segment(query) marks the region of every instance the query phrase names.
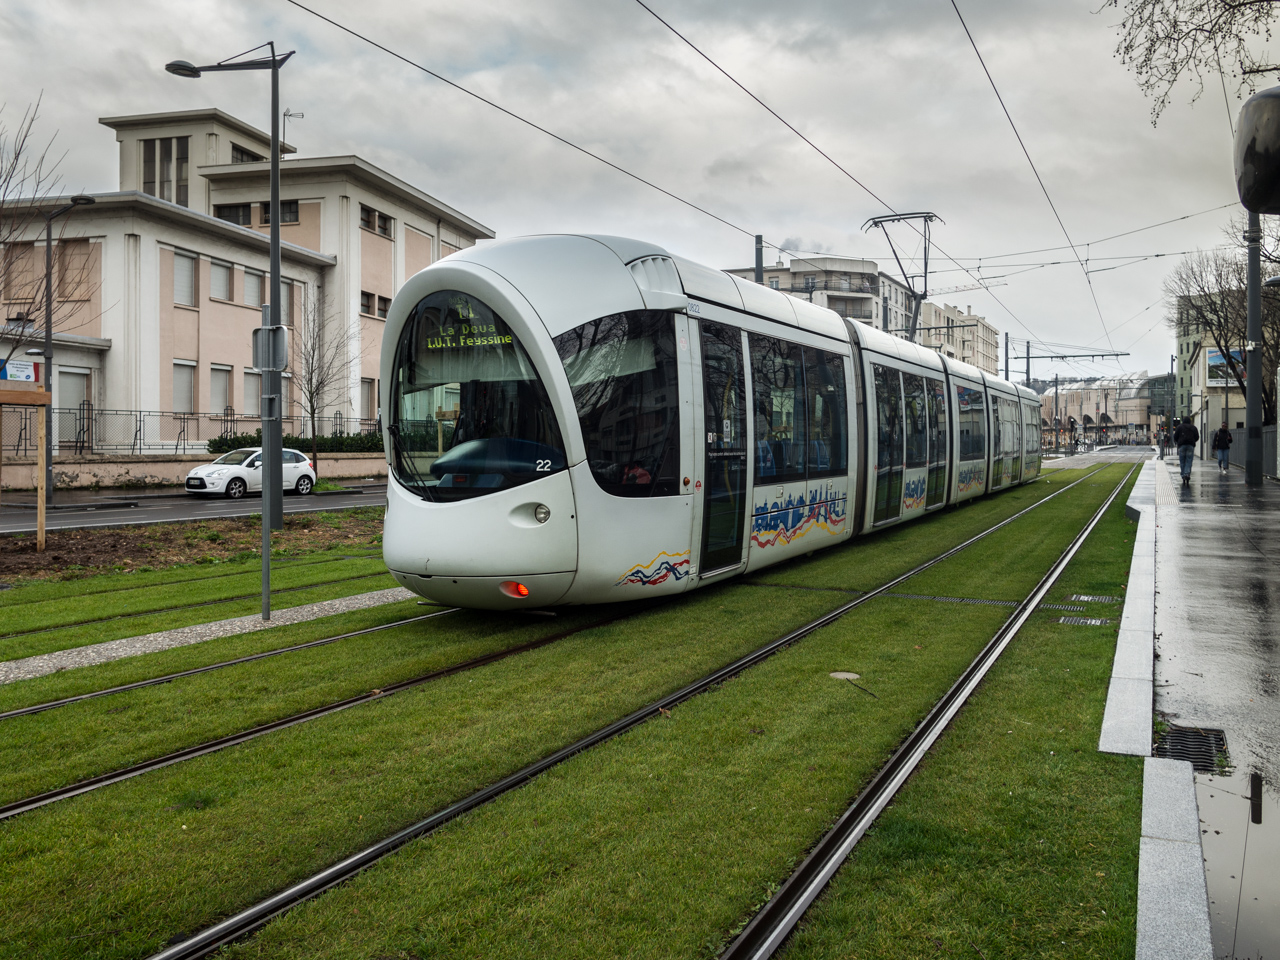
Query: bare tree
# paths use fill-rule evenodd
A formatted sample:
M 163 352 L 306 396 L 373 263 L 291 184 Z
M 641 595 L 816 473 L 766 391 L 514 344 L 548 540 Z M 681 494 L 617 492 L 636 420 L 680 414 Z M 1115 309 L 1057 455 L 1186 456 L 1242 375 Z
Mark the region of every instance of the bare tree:
M 1152 122 L 1156 122 L 1169 102 L 1173 87 L 1183 78 L 1196 84 L 1193 102 L 1203 93 L 1206 76 L 1220 75 L 1224 90 L 1229 76 L 1237 91 L 1253 90 L 1258 75 L 1280 73 L 1280 68 L 1256 48 L 1271 41 L 1272 25 L 1280 10 L 1278 0 L 1106 0 L 1105 6 L 1117 8 L 1123 12 L 1116 55 L 1135 72 L 1140 89 L 1152 99 Z
M 35 135 L 40 101 L 27 108 L 15 127 L 5 122 L 4 107 L 0 105 L 0 305 L 5 311 L 0 336 L 0 370 L 31 346 L 42 342 L 44 318 L 48 294 L 43 250 L 35 242 L 42 238 L 45 208 L 58 202 L 58 161 L 49 159 L 52 142 L 38 143 Z M 92 248 L 87 240 L 65 239 L 66 221 L 60 222 L 54 265 L 53 327 L 61 326 L 82 311 L 81 305 L 99 284 L 92 270 Z
M 1243 393 L 1246 389 L 1243 349 L 1247 338 L 1246 265 L 1244 251 L 1242 246 L 1188 255 L 1165 281 L 1165 291 L 1174 312 L 1172 322 L 1178 335 L 1199 331 L 1207 348 L 1211 343 L 1221 355 L 1228 371 Z M 1262 300 L 1262 375 L 1260 384 L 1264 424 L 1276 423 L 1276 371 L 1280 356 L 1280 296 L 1264 289 Z M 1280 227 L 1267 218 L 1263 257 L 1280 266 Z M 1241 229 L 1235 229 L 1234 234 L 1240 244 Z
M 312 440 L 312 460 L 318 476 L 317 424 L 328 406 L 344 398 L 352 365 L 357 358 L 352 356 L 351 349 L 356 338 L 351 328 L 330 312 L 327 299 L 307 292 L 301 306 L 299 323 L 293 332 L 289 367 L 296 399 L 309 423 Z

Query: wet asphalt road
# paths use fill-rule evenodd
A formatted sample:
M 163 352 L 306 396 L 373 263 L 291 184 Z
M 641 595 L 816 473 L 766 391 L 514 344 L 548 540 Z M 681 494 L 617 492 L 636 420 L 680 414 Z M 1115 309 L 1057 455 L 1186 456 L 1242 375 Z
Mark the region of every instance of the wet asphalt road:
M 49 531 L 202 520 L 214 518 L 243 517 L 261 512 L 261 497 L 251 494 L 240 500 L 189 496 L 159 497 L 142 495 L 136 498 L 82 497 L 64 507 L 47 511 L 46 527 Z M 283 507 L 285 513 L 315 512 L 386 505 L 385 490 L 375 490 L 301 496 L 291 494 L 284 496 Z M 5 505 L 0 500 L 0 534 L 36 531 L 36 513 L 34 509 Z
M 1158 714 L 1176 725 L 1224 729 L 1233 772 L 1227 776 L 1196 774 L 1216 958 L 1262 958 L 1280 954 L 1280 775 L 1280 483 L 1268 479 L 1261 488 L 1246 487 L 1242 470 L 1233 468 L 1223 476 L 1212 462 L 1196 461 L 1190 486 L 1182 488 L 1175 461 L 1159 465 L 1166 477 L 1157 477 L 1156 622 L 1155 707 Z M 1261 776 L 1261 794 L 1255 797 L 1250 774 Z

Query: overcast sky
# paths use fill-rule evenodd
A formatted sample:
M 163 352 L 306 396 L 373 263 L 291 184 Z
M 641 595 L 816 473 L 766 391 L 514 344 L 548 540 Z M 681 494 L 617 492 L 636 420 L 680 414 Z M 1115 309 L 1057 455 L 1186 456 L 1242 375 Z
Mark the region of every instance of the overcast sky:
M 1234 202 L 1230 123 L 1241 102 L 1214 85 L 1193 105 L 1191 87 L 1179 91 L 1157 127 L 1131 75 L 1114 57 L 1117 11 L 1094 12 L 1100 0 L 959 0 L 961 10 L 1071 236 L 1096 271 L 1091 277 L 1102 319 L 1069 249 L 1001 260 L 1002 255 L 1066 242 L 948 0 L 780 3 L 757 0 L 650 0 L 652 8 L 895 209 L 937 212 L 931 288 L 971 282 L 945 254 L 988 276 L 1011 272 L 999 263 L 1069 262 L 1023 272 L 998 288 L 932 296 L 933 300 L 969 306 L 1015 337 L 1105 348 L 1106 343 L 1133 355 L 1111 363 L 1033 363 L 1034 375 L 1167 370 L 1173 346 L 1160 286 L 1175 256 L 1128 265 L 1128 258 L 1219 246 L 1235 208 L 1211 210 Z M 719 268 L 751 265 L 751 238 L 611 170 L 281 0 L 7 0 L 0 8 L 0 85 L 8 124 L 42 96 L 41 139 L 53 138 L 68 191 L 118 189 L 114 133 L 96 122 L 102 116 L 214 106 L 268 130 L 270 89 L 263 74 L 228 74 L 183 81 L 162 71 L 171 58 L 210 63 L 267 40 L 298 53 L 282 72 L 283 104 L 306 115 L 287 128 L 301 155 L 358 154 L 509 237 L 538 232 L 580 231 L 635 236 Z M 862 222 L 887 210 L 748 98 L 632 0 L 368 0 L 360 4 L 304 0 L 316 10 L 779 246 L 869 257 L 894 270 L 884 239 L 861 232 Z M 1101 238 L 1209 209 L 1205 214 L 1102 244 Z M 911 234 L 900 233 L 909 253 L 919 253 Z

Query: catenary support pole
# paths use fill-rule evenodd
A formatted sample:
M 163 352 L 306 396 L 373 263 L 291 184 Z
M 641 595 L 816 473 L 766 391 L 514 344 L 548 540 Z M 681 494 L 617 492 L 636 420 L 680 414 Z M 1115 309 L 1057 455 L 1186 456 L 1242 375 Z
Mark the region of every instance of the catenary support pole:
M 763 239 L 762 235 L 755 235 L 755 255 L 754 278 L 755 283 L 759 284 L 763 284 L 764 280 L 763 271 Z
M 1004 353 L 1004 379 L 1008 382 L 1010 369 L 1009 361 L 1010 341 L 1010 336 L 1007 330 L 1005 334 Z
M 1245 464 L 1246 484 L 1259 487 L 1263 482 L 1263 466 L 1261 364 L 1262 331 L 1261 326 L 1261 302 L 1260 247 L 1262 234 L 1259 214 L 1250 212 L 1245 237 L 1247 244 L 1247 320 L 1246 343 L 1246 409 L 1245 414 L 1246 436 Z

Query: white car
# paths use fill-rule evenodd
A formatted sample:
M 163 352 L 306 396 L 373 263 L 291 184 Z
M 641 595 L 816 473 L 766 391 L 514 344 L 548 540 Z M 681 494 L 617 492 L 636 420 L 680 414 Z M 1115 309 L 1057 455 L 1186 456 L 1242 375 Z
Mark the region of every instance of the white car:
M 233 499 L 241 498 L 251 491 L 260 491 L 262 487 L 262 447 L 236 449 L 225 454 L 210 464 L 197 467 L 190 471 L 185 482 L 187 492 L 197 494 L 220 494 Z M 305 495 L 311 493 L 315 483 L 316 475 L 311 461 L 301 452 L 291 449 L 283 449 L 282 456 L 283 489 Z

